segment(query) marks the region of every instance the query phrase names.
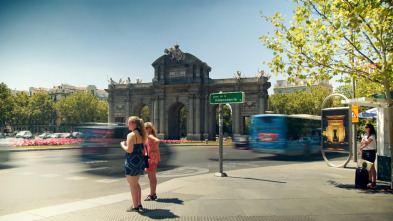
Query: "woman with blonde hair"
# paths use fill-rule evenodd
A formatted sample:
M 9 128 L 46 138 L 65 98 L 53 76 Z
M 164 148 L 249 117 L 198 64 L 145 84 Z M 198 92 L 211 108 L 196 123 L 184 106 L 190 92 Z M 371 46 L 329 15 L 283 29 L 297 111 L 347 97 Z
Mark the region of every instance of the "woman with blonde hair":
M 127 136 L 127 141 L 121 142 L 120 144 L 122 148 L 126 151 L 125 162 L 125 174 L 130 187 L 133 204 L 126 212 L 143 212 L 143 208 L 141 202 L 141 188 L 139 182 L 140 175 L 143 175 L 145 166 L 144 157 L 144 146 L 146 142 L 147 136 L 143 120 L 136 116 L 133 116 L 129 118 L 127 123 L 129 128 L 131 131 Z
M 154 126 L 151 122 L 146 122 L 145 125 L 145 129 L 148 135 L 147 138 L 146 144 L 147 152 L 150 157 L 148 161 L 149 161 L 149 168 L 144 169 L 147 171 L 148 176 L 150 183 L 150 193 L 145 199 L 145 201 L 155 200 L 157 199 L 156 190 L 157 182 L 156 173 L 157 165 L 160 160 L 159 145 L 160 141 L 157 137 L 156 132 L 156 130 Z

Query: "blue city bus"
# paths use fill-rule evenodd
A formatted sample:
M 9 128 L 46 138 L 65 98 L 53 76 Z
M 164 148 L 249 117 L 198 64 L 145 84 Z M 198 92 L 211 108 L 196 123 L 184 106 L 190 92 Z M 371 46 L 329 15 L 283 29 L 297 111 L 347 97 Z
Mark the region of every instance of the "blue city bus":
M 305 155 L 307 156 L 314 153 L 319 153 L 321 149 L 321 116 L 305 115 L 294 115 L 272 114 L 251 115 L 251 122 L 249 142 L 249 148 L 256 152 L 280 155 Z

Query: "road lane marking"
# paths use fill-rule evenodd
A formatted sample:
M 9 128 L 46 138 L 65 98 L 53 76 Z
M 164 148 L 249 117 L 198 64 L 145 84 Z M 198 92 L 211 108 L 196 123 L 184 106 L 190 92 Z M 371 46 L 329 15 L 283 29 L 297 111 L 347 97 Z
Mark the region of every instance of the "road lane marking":
M 117 180 L 113 179 L 104 179 L 100 180 L 96 180 L 95 182 L 102 183 L 111 183 L 119 181 L 120 180 L 115 179 Z
M 73 180 L 77 180 L 76 181 L 87 179 L 87 177 L 70 177 L 65 179 Z
M 88 164 L 101 163 L 106 163 L 109 161 L 101 160 L 102 161 L 96 160 L 98 161 L 91 161 L 83 162 Z

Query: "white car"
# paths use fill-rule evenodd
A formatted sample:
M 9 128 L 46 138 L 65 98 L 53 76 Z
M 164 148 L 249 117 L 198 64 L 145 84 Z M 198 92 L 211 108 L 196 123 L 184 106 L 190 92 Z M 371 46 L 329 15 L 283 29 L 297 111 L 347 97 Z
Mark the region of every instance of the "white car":
M 50 138 L 62 138 L 63 137 L 62 133 L 55 133 L 51 134 Z
M 48 132 L 45 132 L 40 135 L 39 136 L 40 139 L 46 139 L 51 137 L 52 133 Z
M 21 131 L 16 134 L 16 138 L 30 139 L 34 139 L 35 138 L 31 132 L 29 131 Z

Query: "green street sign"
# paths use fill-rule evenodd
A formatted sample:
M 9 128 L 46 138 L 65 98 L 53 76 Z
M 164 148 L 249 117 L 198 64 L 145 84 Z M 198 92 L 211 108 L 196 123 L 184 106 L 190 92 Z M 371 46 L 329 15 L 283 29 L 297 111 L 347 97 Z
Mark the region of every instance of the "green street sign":
M 232 103 L 244 103 L 245 99 L 245 93 L 243 92 L 230 92 L 226 93 L 220 93 L 210 94 L 210 104 L 215 104 Z

